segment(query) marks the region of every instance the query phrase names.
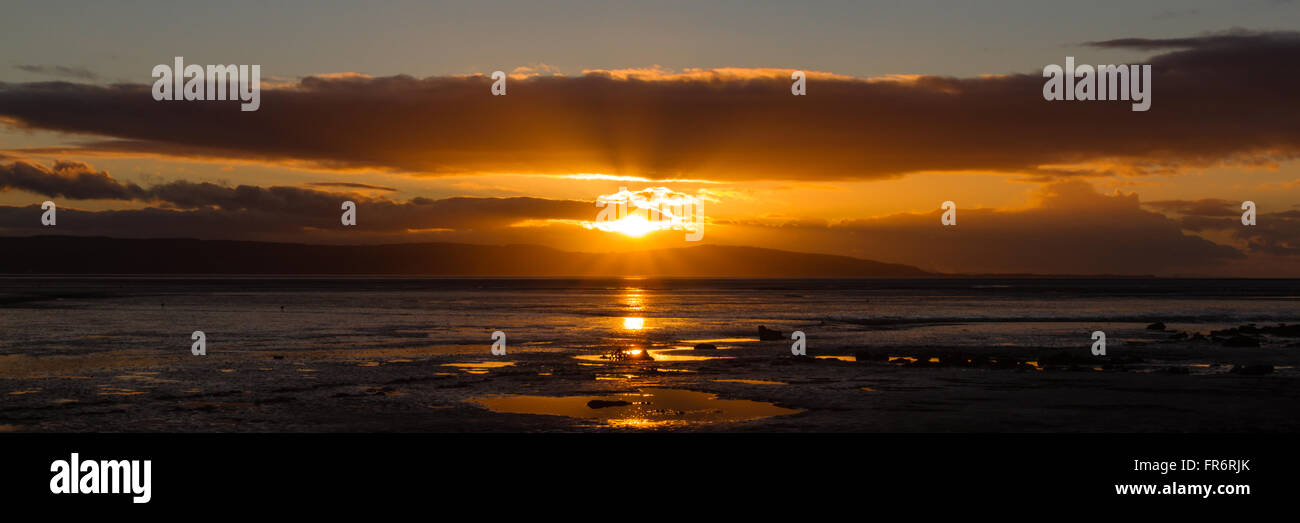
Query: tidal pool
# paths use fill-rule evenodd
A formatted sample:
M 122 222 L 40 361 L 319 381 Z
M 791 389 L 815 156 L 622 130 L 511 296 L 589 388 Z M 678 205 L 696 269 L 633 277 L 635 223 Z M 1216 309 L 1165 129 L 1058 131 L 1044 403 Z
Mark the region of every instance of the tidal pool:
M 645 388 L 635 392 L 596 396 L 543 396 L 515 395 L 479 397 L 469 400 L 495 412 L 522 414 L 552 415 L 591 420 L 605 426 L 633 428 L 654 428 L 700 424 L 737 422 L 799 413 L 803 410 L 783 408 L 767 402 L 719 399 L 716 394 L 677 389 Z

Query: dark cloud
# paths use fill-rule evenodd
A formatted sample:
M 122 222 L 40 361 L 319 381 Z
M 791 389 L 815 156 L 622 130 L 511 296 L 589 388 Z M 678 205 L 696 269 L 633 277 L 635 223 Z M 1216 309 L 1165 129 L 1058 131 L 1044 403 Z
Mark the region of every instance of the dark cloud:
M 1178 220 L 1184 230 L 1199 232 L 1227 231 L 1231 237 L 1244 243 L 1250 252 L 1279 256 L 1300 256 L 1300 211 L 1294 210 L 1270 212 L 1257 208 L 1256 225 L 1246 226 L 1241 223 L 1241 202 L 1232 202 L 1216 199 L 1178 200 L 1151 203 L 1184 215 Z M 1300 266 L 1300 259 L 1292 259 L 1293 263 Z
M 594 202 L 523 197 L 505 198 L 450 198 L 438 200 L 421 198 L 399 201 L 346 192 L 329 192 L 297 187 L 280 186 L 264 187 L 245 185 L 230 187 L 207 182 L 173 181 L 144 188 L 120 181 L 83 163 L 60 161 L 51 168 L 19 161 L 0 167 L 0 189 L 28 191 L 42 196 L 80 200 L 119 200 L 157 204 L 157 208 L 97 212 L 60 209 L 59 231 L 109 235 L 141 233 L 145 236 L 176 234 L 227 238 L 236 233 L 284 232 L 339 228 L 343 201 L 352 201 L 357 205 L 358 223 L 355 229 L 361 233 L 383 233 L 425 229 L 471 229 L 507 227 L 521 221 L 557 219 L 573 220 L 592 219 L 595 212 Z M 8 221 L 0 221 L 0 226 L 19 231 L 28 230 L 40 220 L 32 221 L 27 208 L 9 207 Z
M 30 73 L 48 76 L 68 78 L 83 80 L 95 80 L 99 78 L 98 74 L 84 67 L 74 66 L 52 65 L 34 65 L 26 64 L 16 66 L 17 69 Z
M 0 190 L 21 190 L 52 197 L 60 197 L 74 199 L 136 200 L 145 197 L 145 190 L 134 184 L 123 184 L 112 178 L 104 171 L 97 171 L 85 163 L 59 160 L 51 169 L 42 165 L 19 161 L 8 164 L 0 164 Z
M 659 177 L 706 177 L 723 180 L 880 178 L 920 171 L 1013 171 L 1044 176 L 1176 171 L 1186 166 L 1275 162 L 1300 154 L 1300 69 L 1300 35 L 1293 32 L 1224 34 L 1180 39 L 1124 39 L 1093 43 L 1097 46 L 1173 51 L 1151 57 L 1154 95 L 1150 112 L 1133 112 L 1127 102 L 1051 102 L 1043 100 L 1041 72 L 972 78 L 924 77 L 895 81 L 863 80 L 812 74 L 806 97 L 790 96 L 790 71 L 724 70 L 681 74 L 596 72 L 576 77 L 512 78 L 506 97 L 489 95 L 489 77 L 311 77 L 290 88 L 264 89 L 259 112 L 239 112 L 238 102 L 155 102 L 147 85 L 11 84 L 0 87 L 0 113 L 22 126 L 101 136 L 85 150 L 305 162 L 328 168 L 382 168 L 435 175 L 478 172 L 553 173 L 591 172 Z M 1096 63 L 1083 55 L 1079 63 Z
M 1178 274 L 1214 274 L 1224 263 L 1246 257 L 1239 249 L 1185 233 L 1177 221 L 1141 208 L 1137 195 L 1102 195 L 1084 181 L 1069 181 L 1046 186 L 1036 207 L 1017 210 L 970 209 L 958 203 L 957 224 L 948 228 L 940 225 L 941 210 L 924 214 L 902 214 L 824 226 L 806 225 L 761 228 L 756 234 L 783 248 L 850 255 L 946 272 L 995 273 L 1167 275 Z
M 1231 30 L 1192 37 L 1174 38 L 1125 38 L 1088 42 L 1084 45 L 1103 48 L 1118 48 L 1142 50 L 1177 49 L 1188 49 L 1219 50 L 1234 49 L 1245 50 L 1254 49 L 1264 46 L 1272 46 L 1285 47 L 1293 44 L 1299 33 L 1290 31 L 1270 32 L 1253 31 L 1242 29 Z
M 375 190 L 389 192 L 397 192 L 395 188 L 367 184 L 346 182 L 315 182 L 305 184 L 310 187 L 340 188 L 351 189 Z

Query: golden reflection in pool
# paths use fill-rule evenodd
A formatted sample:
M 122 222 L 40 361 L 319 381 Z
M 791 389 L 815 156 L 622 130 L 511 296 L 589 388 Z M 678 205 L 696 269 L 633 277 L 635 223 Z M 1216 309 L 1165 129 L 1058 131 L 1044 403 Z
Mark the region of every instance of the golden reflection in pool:
M 469 400 L 495 412 L 552 415 L 583 419 L 603 425 L 624 428 L 651 428 L 713 423 L 725 423 L 796 414 L 802 410 L 790 409 L 759 401 L 720 399 L 716 394 L 676 389 L 645 388 L 638 391 L 601 396 L 561 396 L 557 397 L 516 395 L 479 397 Z
M 500 368 L 514 365 L 513 361 L 490 361 L 486 362 L 447 363 L 441 365 L 444 366 L 458 368 L 467 373 L 480 375 L 489 373 L 489 369 Z M 442 373 L 437 373 L 441 375 L 447 375 Z
M 627 330 L 640 330 L 644 328 L 644 318 L 640 317 L 625 317 L 623 320 L 623 328 Z

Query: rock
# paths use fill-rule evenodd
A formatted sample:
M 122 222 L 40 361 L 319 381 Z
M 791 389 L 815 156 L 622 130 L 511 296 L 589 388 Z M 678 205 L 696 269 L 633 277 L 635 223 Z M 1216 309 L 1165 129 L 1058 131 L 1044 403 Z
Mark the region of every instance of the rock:
M 909 363 L 904 364 L 909 367 L 930 367 L 937 366 L 937 364 L 932 363 L 927 359 L 917 358 L 916 360 L 907 362 Z
M 631 360 L 644 361 L 653 361 L 653 357 L 648 350 L 638 350 L 634 349 L 634 350 L 627 351 L 627 359 Z
M 1161 322 L 1155 322 L 1147 325 L 1146 329 L 1149 330 L 1162 331 L 1166 330 L 1166 325 Z
M 1262 375 L 1274 372 L 1274 366 L 1270 364 L 1261 364 L 1259 365 L 1234 365 L 1230 372 L 1232 373 L 1244 375 Z
M 784 340 L 784 337 L 780 331 L 772 330 L 760 325 L 758 328 L 758 336 L 761 341 L 771 341 Z
M 994 361 L 993 368 L 998 369 L 1015 369 L 1023 364 L 1015 358 L 1007 357 L 1000 357 Z
M 1275 336 L 1290 337 L 1300 337 L 1300 324 L 1291 325 L 1283 324 L 1279 324 L 1278 326 L 1274 327 L 1265 328 L 1264 331 Z
M 858 350 L 853 353 L 856 362 L 879 361 L 888 361 L 888 355 L 882 351 L 862 350 Z
M 715 350 L 717 349 L 716 345 L 709 343 L 699 343 L 694 346 L 694 350 Z
M 966 354 L 960 353 L 953 353 L 939 356 L 939 364 L 943 366 L 966 366 L 969 362 L 969 358 Z
M 1041 356 L 1038 360 L 1040 364 L 1045 366 L 1066 365 L 1081 363 L 1080 358 L 1076 357 L 1068 352 L 1062 351 L 1057 352 Z
M 631 349 L 627 350 L 616 348 L 607 351 L 599 357 L 605 359 L 620 361 L 634 360 L 641 361 L 653 361 L 653 358 L 649 351 L 642 349 Z
M 1292 337 L 1300 337 L 1300 326 L 1294 325 L 1280 324 L 1276 326 L 1257 327 L 1254 323 L 1241 326 L 1223 330 L 1211 331 L 1211 336 L 1220 337 L 1229 337 L 1237 335 L 1257 335 L 1266 334 L 1275 336 Z
M 612 407 L 629 406 L 632 404 L 628 401 L 616 400 L 590 400 L 587 404 L 588 407 L 592 409 L 596 409 Z
M 1222 345 L 1229 347 L 1259 347 L 1260 345 L 1258 340 L 1250 337 L 1239 335 L 1237 335 L 1222 341 Z

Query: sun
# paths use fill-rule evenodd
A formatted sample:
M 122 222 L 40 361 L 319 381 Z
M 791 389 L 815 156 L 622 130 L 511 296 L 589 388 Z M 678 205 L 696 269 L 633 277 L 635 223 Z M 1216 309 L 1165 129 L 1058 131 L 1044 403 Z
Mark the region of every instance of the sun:
M 620 233 L 630 237 L 639 238 L 662 228 L 656 224 L 649 221 L 643 216 L 639 214 L 631 214 L 620 219 L 602 224 L 601 230 Z

